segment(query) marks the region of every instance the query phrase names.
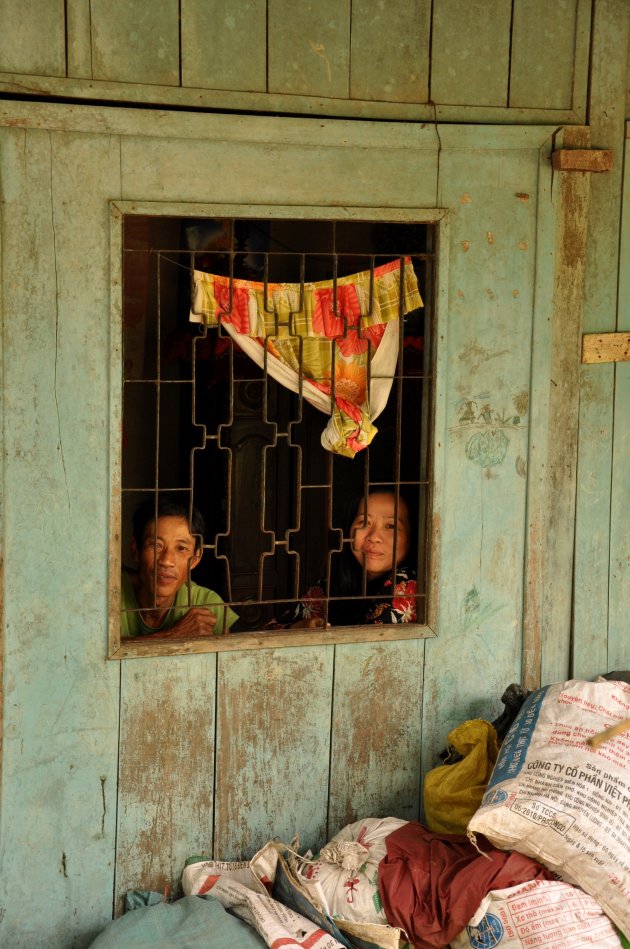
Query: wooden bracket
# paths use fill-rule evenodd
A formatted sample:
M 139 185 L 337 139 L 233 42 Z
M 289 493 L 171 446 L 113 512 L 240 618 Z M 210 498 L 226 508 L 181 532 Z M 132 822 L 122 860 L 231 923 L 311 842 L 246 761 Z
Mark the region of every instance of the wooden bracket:
M 560 149 L 552 153 L 552 166 L 555 171 L 606 172 L 612 170 L 612 149 L 577 149 Z
M 600 334 L 587 334 L 583 335 L 582 354 L 582 363 L 592 364 L 625 361 L 630 362 L 630 333 L 624 332 L 615 332 Z

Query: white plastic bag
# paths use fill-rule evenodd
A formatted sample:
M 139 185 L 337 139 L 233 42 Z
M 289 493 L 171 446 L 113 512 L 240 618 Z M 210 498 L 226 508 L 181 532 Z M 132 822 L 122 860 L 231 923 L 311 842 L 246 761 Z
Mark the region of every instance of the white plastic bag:
M 378 865 L 386 854 L 386 839 L 393 831 L 406 824 L 405 820 L 391 817 L 381 818 L 367 818 L 346 826 L 323 847 L 316 860 L 300 867 L 300 873 L 309 883 L 318 883 L 331 915 L 336 918 L 367 923 L 387 924 L 378 885 Z

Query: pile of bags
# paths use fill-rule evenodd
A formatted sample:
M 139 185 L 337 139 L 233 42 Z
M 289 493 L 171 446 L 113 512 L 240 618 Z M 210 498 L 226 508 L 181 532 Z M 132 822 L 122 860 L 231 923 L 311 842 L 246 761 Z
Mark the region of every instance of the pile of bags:
M 428 826 L 391 817 L 363 819 L 344 828 L 316 855 L 299 853 L 297 837 L 290 846 L 271 841 L 248 862 L 232 863 L 191 859 L 182 876 L 185 897 L 216 901 L 232 920 L 247 923 L 260 945 L 299 949 L 401 949 L 408 943 L 421 949 L 575 949 L 579 947 L 630 948 L 630 731 L 624 728 L 630 713 L 630 683 L 609 678 L 591 682 L 570 680 L 523 695 L 508 729 L 478 720 L 465 723 L 448 735 L 447 763 L 430 772 L 425 783 L 425 816 Z M 228 949 L 250 949 L 250 944 L 232 930 Z M 93 945 L 103 949 L 109 945 L 102 935 Z M 219 947 L 216 930 L 211 945 Z
M 386 821 L 363 820 L 344 829 L 321 853 L 315 864 L 299 868 L 308 879 L 322 881 L 323 894 L 332 915 L 388 923 L 400 929 L 414 946 L 426 948 L 449 945 L 454 949 L 524 949 L 539 946 L 555 949 L 593 945 L 616 949 L 630 938 L 630 729 L 622 729 L 630 714 L 630 684 L 622 679 L 603 678 L 593 682 L 574 680 L 549 686 L 524 696 L 500 745 L 496 727 L 480 719 L 464 723 L 448 735 L 448 758 L 455 762 L 436 768 L 426 776 L 424 795 L 426 827 L 414 822 L 393 828 Z M 363 865 L 328 867 L 332 844 L 349 840 L 370 845 Z

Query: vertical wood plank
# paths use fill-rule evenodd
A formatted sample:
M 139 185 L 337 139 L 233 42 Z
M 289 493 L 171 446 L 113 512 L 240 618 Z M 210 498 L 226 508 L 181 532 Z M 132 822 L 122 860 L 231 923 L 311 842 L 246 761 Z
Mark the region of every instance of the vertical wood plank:
M 611 366 L 583 366 L 580 371 L 580 388 L 577 495 L 576 500 L 576 547 L 573 628 L 574 676 L 589 678 L 609 667 L 608 646 L 611 519 L 611 493 L 613 450 L 615 368 Z M 622 188 L 622 161 L 614 161 L 612 172 L 592 177 L 588 220 L 589 234 L 585 280 L 583 331 L 588 332 L 615 331 L 619 270 L 619 228 Z M 624 113 L 630 28 L 630 7 L 622 0 L 600 0 L 593 22 L 593 36 L 590 117 L 592 142 L 604 142 L 618 155 L 622 156 L 624 139 Z
M 238 4 L 225 0 L 181 0 L 182 85 L 214 89 L 255 91 L 266 92 L 266 0 L 246 0 Z
M 121 718 L 116 885 L 117 910 L 127 889 L 136 888 L 163 891 L 167 885 L 177 892 L 185 860 L 193 854 L 211 853 L 214 798 L 214 754 L 216 654 L 193 657 L 170 657 L 123 662 L 121 686 Z
M 577 6 L 575 50 L 574 57 L 574 76 L 572 102 L 573 112 L 578 122 L 585 125 L 589 120 L 589 88 L 591 57 L 591 35 L 592 31 L 594 6 L 590 0 L 578 0 Z
M 349 93 L 350 6 L 350 0 L 311 0 L 305 3 L 294 3 L 289 0 L 268 0 L 268 91 L 324 97 L 347 98 Z
M 86 78 L 92 78 L 91 20 L 90 15 L 90 4 L 80 0 L 66 0 L 67 38 L 67 77 Z
M 377 101 L 426 102 L 428 97 L 429 72 L 430 0 L 416 0 L 403 4 L 375 4 L 369 0 L 353 0 L 352 8 L 350 92 L 352 98 Z
M 108 196 L 119 192 L 118 149 L 107 136 L 61 134 L 40 130 L 2 129 L 0 144 L 2 203 L 3 340 L 4 364 L 5 687 L 1 846 L 2 861 L 0 943 L 7 946 L 87 944 L 111 917 L 111 891 L 115 833 L 119 668 L 105 660 L 107 525 L 107 433 L 103 412 L 108 396 L 108 375 L 102 359 L 108 348 Z M 46 895 L 46 912 L 33 913 L 32 888 Z
M 630 366 L 625 364 L 616 366 L 615 399 L 614 403 L 615 419 L 612 468 L 611 507 L 609 614 L 609 627 L 607 655 L 606 671 L 630 669 L 630 641 L 628 615 L 628 604 L 630 600 L 630 512 L 628 502 L 630 495 Z M 626 252 L 622 260 L 626 268 L 630 267 L 630 258 Z
M 572 108 L 575 53 L 577 30 L 578 0 L 557 0 L 552 5 L 543 0 L 515 0 L 514 4 L 510 74 L 510 107 L 549 109 L 568 109 Z
M 587 215 L 591 178 L 589 174 L 562 173 L 554 179 L 560 210 L 556 236 L 556 265 L 552 306 L 552 353 L 550 374 L 547 465 L 545 478 L 547 485 L 545 536 L 542 540 L 544 555 L 544 592 L 542 604 L 542 679 L 543 683 L 563 680 L 570 674 L 573 570 L 575 531 L 575 506 L 579 404 L 579 384 L 584 276 L 586 263 Z M 584 126 L 564 129 L 564 144 L 569 147 L 588 147 L 590 143 L 589 129 Z
M 542 656 L 542 618 L 546 576 L 545 549 L 547 506 L 547 458 L 553 326 L 550 317 L 550 308 L 554 290 L 556 235 L 556 217 L 553 202 L 553 178 L 551 172 L 551 150 L 554 144 L 550 141 L 539 155 L 539 180 L 537 194 L 537 230 L 532 337 L 532 353 L 536 355 L 532 360 L 530 385 L 531 407 L 527 462 L 527 507 L 525 527 L 523 634 L 522 684 L 528 688 L 537 688 L 541 682 Z
M 0 0 L 0 72 L 61 77 L 66 75 L 65 30 L 64 0 L 31 0 L 26 4 L 19 4 L 11 0 Z
M 332 743 L 328 840 L 348 823 L 369 816 L 394 816 L 409 820 L 418 819 L 420 797 L 422 680 L 423 674 L 424 640 L 383 644 L 355 644 L 336 647 L 335 676 L 332 716 Z
M 131 4 L 126 0 L 90 0 L 92 36 L 92 67 L 94 79 L 168 85 L 179 85 L 180 54 L 179 45 L 179 0 L 160 0 L 159 4 L 148 0 L 136 0 Z
M 430 99 L 437 104 L 461 104 L 483 106 L 507 106 L 509 64 L 511 0 L 473 0 L 464 4 L 456 0 L 440 0 L 433 8 Z
M 5 641 L 4 594 L 5 586 L 4 563 L 4 552 L 6 545 L 4 506 L 3 491 L 0 495 L 0 803 L 2 799 L 2 788 L 4 748 L 5 667 Z M 8 313 L 5 318 L 2 280 L 0 280 L 0 485 L 5 486 L 5 467 L 4 406 L 5 402 L 4 391 L 4 335 L 8 328 Z M 6 144 L 6 136 L 4 130 L 0 130 L 0 168 L 3 175 L 7 172 L 2 163 L 2 149 Z M 0 217 L 0 273 L 4 262 L 3 256 L 2 217 Z M 14 144 L 17 138 L 22 139 L 22 132 L 14 132 L 10 134 Z M 2 181 L 0 177 L 0 199 L 5 201 L 5 195 L 2 189 Z M 12 149 L 7 147 L 8 154 L 12 156 Z M 0 811 L 0 827 L 1 825 L 1 809 Z
M 228 654 L 219 655 L 217 730 L 215 841 L 214 854 L 218 859 L 243 859 L 252 856 L 259 847 L 276 835 L 287 844 L 298 833 L 302 847 L 315 847 L 325 842 L 330 748 L 330 706 L 332 695 L 333 647 L 325 646 Z
M 534 302 L 533 294 L 537 241 L 537 202 L 540 138 L 533 148 L 503 152 L 489 129 L 485 147 L 474 147 L 474 161 L 462 142 L 462 129 L 441 128 L 440 204 L 450 208 L 450 254 L 448 274 L 449 318 L 442 378 L 437 381 L 445 401 L 445 459 L 441 506 L 443 514 L 438 638 L 426 643 L 423 703 L 423 771 L 433 766 L 450 729 L 473 716 L 492 719 L 501 712 L 501 696 L 509 683 L 521 680 L 524 532 L 527 480 L 527 445 L 529 436 L 531 345 Z
M 614 434 L 612 466 L 610 556 L 608 671 L 630 668 L 630 641 L 628 621 L 628 604 L 630 600 L 630 507 L 628 501 L 630 491 L 630 364 L 618 364 L 615 368 Z M 626 123 L 624 175 L 621 238 L 619 262 L 619 283 L 617 331 L 630 330 L 630 171 L 628 167 L 628 152 L 630 145 L 630 123 Z

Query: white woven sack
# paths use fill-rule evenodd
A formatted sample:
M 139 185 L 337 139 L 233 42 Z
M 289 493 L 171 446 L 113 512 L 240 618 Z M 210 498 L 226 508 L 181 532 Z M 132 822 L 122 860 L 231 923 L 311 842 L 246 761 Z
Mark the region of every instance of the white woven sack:
M 220 877 L 239 883 L 259 893 L 268 893 L 267 889 L 254 873 L 249 861 L 233 862 L 208 860 L 188 864 L 184 869 L 182 876 L 182 887 L 185 895 L 195 895 L 202 896 L 209 892 Z
M 314 862 L 302 865 L 299 870 L 306 880 L 319 884 L 331 915 L 337 918 L 367 923 L 387 924 L 378 887 L 378 864 L 386 855 L 386 838 L 395 830 L 404 825 L 408 821 L 391 817 L 381 818 L 367 818 L 344 827 L 320 852 Z
M 538 946 L 547 949 L 619 949 L 620 941 L 610 921 L 593 898 L 579 889 L 560 881 L 536 880 L 501 890 L 491 891 L 485 898 L 465 929 L 450 942 L 451 949 L 531 949 Z
M 467 826 L 470 838 L 480 832 L 499 848 L 521 852 L 539 861 L 564 879 L 590 894 L 625 935 L 630 937 L 630 731 L 619 734 L 593 748 L 586 739 L 630 717 L 630 684 L 614 681 L 589 682 L 572 680 L 531 692 L 505 739 L 482 803 Z

